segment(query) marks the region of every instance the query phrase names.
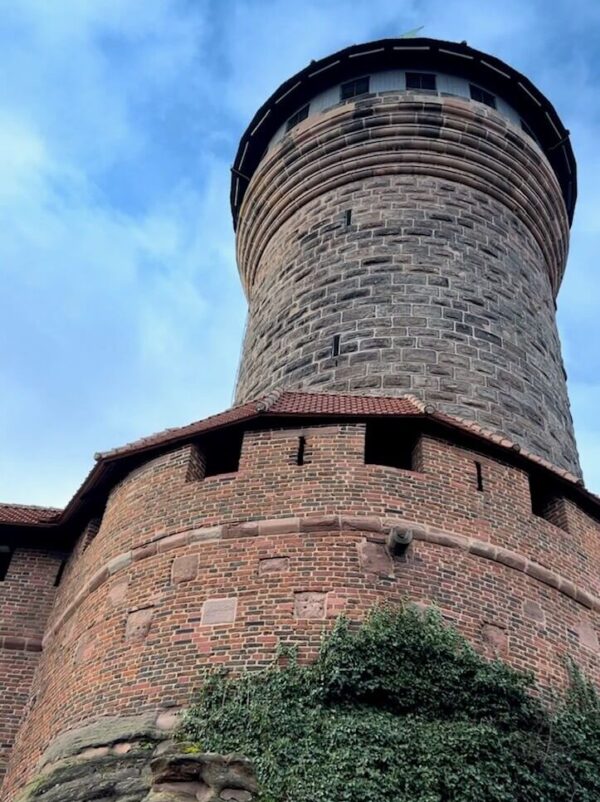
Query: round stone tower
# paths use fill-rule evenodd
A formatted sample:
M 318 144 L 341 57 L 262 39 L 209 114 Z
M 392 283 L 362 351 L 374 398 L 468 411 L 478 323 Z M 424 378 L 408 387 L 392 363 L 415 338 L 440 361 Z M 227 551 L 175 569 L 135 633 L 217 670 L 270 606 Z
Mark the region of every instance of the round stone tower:
M 393 396 L 409 393 L 445 412 L 472 420 L 577 475 L 579 468 L 555 318 L 555 299 L 563 274 L 576 192 L 576 168 L 567 133 L 550 103 L 526 78 L 496 59 L 462 44 L 426 39 L 399 39 L 351 47 L 313 63 L 284 83 L 259 110 L 241 140 L 233 170 L 232 205 L 237 231 L 238 262 L 249 305 L 249 318 L 237 388 L 237 401 L 249 400 L 277 388 Z

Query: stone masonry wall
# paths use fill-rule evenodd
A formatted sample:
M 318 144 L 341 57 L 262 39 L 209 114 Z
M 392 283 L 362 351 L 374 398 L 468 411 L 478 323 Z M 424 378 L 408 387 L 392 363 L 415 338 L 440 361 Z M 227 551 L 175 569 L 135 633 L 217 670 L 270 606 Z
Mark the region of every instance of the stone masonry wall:
M 420 99 L 410 94 L 373 97 L 332 109 L 297 126 L 263 159 L 246 192 L 238 229 L 238 261 L 249 299 L 249 318 L 237 390 L 237 401 L 255 398 L 276 387 L 389 395 L 410 393 L 450 413 L 474 420 L 565 469 L 580 474 L 555 318 L 554 300 L 564 265 L 569 230 L 562 198 L 552 169 L 531 139 L 489 108 L 461 99 Z
M 341 423 L 330 425 L 245 432 L 239 472 L 198 479 L 198 445 L 182 446 L 137 468 L 112 491 L 99 532 L 84 549 L 76 549 L 48 623 L 31 706 L 17 738 L 3 800 L 13 802 L 29 779 L 60 769 L 69 754 L 84 775 L 85 762 L 117 760 L 130 751 L 135 765 L 106 786 L 143 782 L 137 753 L 167 736 L 201 680 L 201 667 L 224 664 L 234 669 L 263 666 L 274 658 L 278 641 L 297 644 L 304 661 L 315 655 L 321 632 L 340 612 L 359 619 L 377 600 L 438 605 L 480 650 L 536 672 L 542 692 L 565 683 L 565 655 L 570 654 L 592 678 L 600 682 L 600 566 L 599 525 L 569 499 L 555 498 L 561 528 L 532 513 L 528 471 L 435 434 L 422 434 L 413 471 L 364 463 L 365 424 Z M 392 526 L 410 527 L 415 535 L 407 554 L 394 558 L 385 545 Z M 305 437 L 304 465 L 297 465 L 298 438 Z M 81 795 L 71 802 L 85 802 L 93 797 Z

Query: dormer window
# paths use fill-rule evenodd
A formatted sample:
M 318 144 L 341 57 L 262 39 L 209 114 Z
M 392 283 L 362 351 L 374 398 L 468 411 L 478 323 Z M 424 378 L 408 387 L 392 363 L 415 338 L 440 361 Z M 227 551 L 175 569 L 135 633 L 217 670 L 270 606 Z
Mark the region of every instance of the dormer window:
M 290 131 L 294 127 L 308 117 L 309 111 L 309 103 L 300 109 L 287 120 L 286 127 L 286 131 Z
M 471 99 L 484 104 L 496 110 L 496 97 L 491 93 L 475 85 L 471 84 L 469 86 Z
M 347 100 L 360 95 L 366 94 L 369 92 L 370 82 L 369 76 L 365 76 L 342 84 L 340 88 L 340 100 L 342 101 Z
M 428 73 L 406 72 L 406 90 L 419 90 L 436 91 L 436 74 Z

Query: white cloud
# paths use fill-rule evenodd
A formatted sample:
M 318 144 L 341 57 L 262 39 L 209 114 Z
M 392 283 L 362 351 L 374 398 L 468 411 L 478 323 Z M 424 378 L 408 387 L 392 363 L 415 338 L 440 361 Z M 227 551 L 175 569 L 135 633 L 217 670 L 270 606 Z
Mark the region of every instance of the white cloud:
M 0 398 L 0 496 L 14 501 L 64 504 L 82 479 L 94 451 L 164 427 L 199 417 L 228 404 L 244 308 L 236 278 L 226 193 L 228 166 L 217 152 L 205 151 L 194 164 L 165 168 L 166 180 L 137 196 L 132 208 L 127 179 L 144 182 L 147 172 L 161 170 L 161 156 L 152 139 L 166 106 L 181 93 L 181 77 L 197 66 L 203 19 L 188 27 L 189 14 L 176 14 L 175 3 L 140 3 L 140 15 L 124 15 L 121 3 L 73 3 L 69 14 L 62 5 L 29 2 L 11 13 L 6 25 L 20 31 L 20 41 L 12 39 L 0 56 L 15 78 L 0 89 L 4 115 L 0 122 L 0 257 L 3 276 L 0 337 L 5 355 L 0 370 L 4 392 Z M 35 64 L 27 54 L 27 44 L 39 55 Z M 62 470 L 48 470 L 59 461 Z

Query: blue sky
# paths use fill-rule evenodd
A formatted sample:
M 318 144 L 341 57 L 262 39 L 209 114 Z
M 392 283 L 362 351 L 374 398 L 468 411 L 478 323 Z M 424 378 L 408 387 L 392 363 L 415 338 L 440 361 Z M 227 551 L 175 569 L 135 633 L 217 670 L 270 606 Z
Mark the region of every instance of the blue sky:
M 559 320 L 580 453 L 589 488 L 600 492 L 600 285 L 595 275 L 600 245 L 600 4 L 589 1 L 385 0 L 87 0 L 0 0 L 0 501 L 64 505 L 90 469 L 94 453 L 170 426 L 186 423 L 230 406 L 245 316 L 245 304 L 237 276 L 228 201 L 229 171 L 240 135 L 258 106 L 281 82 L 310 61 L 349 44 L 390 36 L 424 24 L 424 35 L 462 41 L 500 57 L 528 75 L 551 99 L 571 132 L 579 167 L 580 192 L 567 274 L 559 299 Z

